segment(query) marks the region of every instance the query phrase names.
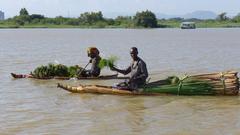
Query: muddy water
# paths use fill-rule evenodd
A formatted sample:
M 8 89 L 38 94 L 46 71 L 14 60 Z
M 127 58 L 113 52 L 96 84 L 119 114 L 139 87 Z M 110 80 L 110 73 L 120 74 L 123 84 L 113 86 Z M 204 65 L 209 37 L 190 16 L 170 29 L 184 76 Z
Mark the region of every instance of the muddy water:
M 197 96 L 193 97 L 185 96 L 136 97 L 128 96 L 97 95 L 91 94 L 72 94 L 56 88 L 57 80 L 47 80 L 49 81 L 25 79 L 15 80 L 10 77 L 10 72 L 27 73 L 39 65 L 43 65 L 52 62 L 57 62 L 68 65 L 79 64 L 83 66 L 89 61 L 86 55 L 86 48 L 89 46 L 97 46 L 101 51 L 101 56 L 106 57 L 111 55 L 115 55 L 119 57 L 118 66 L 123 68 L 129 65 L 131 60 L 129 54 L 129 48 L 135 46 L 139 48 L 140 56 L 146 61 L 152 80 L 161 79 L 169 75 L 178 75 L 211 72 L 217 72 L 231 69 L 240 71 L 240 56 L 239 52 L 240 48 L 240 29 L 201 29 L 191 30 L 169 29 L 90 29 L 26 29 L 10 30 L 0 30 L 0 82 L 1 86 L 0 91 L 0 128 L 1 134 L 91 134 L 101 135 L 112 134 L 118 135 L 127 134 L 195 134 L 240 134 L 240 112 L 240 97 L 211 97 Z M 118 80 L 102 81 L 81 81 L 72 80 L 59 82 L 74 84 L 101 84 L 110 85 L 119 81 Z M 102 74 L 113 74 L 113 72 L 105 69 Z

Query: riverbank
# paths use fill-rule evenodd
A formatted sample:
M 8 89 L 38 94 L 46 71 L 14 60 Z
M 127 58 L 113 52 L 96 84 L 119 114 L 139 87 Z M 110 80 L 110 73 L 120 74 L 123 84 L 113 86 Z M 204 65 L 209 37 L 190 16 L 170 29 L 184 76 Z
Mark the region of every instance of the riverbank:
M 33 24 L 30 24 L 26 25 L 21 25 L 23 26 L 17 25 L 0 25 L 0 29 L 16 28 L 125 28 L 127 27 L 123 27 L 119 26 L 120 27 L 112 26 L 103 26 L 105 27 L 101 26 L 103 27 L 99 26 L 82 26 L 66 25 L 45 25 Z
M 23 25 L 5 24 L 0 24 L 0 29 L 11 28 L 91 28 L 89 29 L 94 28 L 132 28 L 136 29 L 141 28 L 143 27 L 136 27 L 130 24 L 126 25 L 107 25 L 103 24 L 87 25 L 66 25 L 62 24 L 58 25 L 54 24 L 27 24 Z M 215 21 L 211 22 L 207 22 L 201 21 L 203 22 L 196 22 L 196 27 L 199 28 L 240 28 L 240 23 L 228 22 L 219 22 Z M 180 28 L 180 26 L 181 22 L 171 21 L 158 21 L 158 27 L 156 28 Z
M 200 22 L 196 22 L 196 27 L 199 28 L 233 28 L 240 27 L 240 23 L 239 22 L 237 23 L 232 22 L 228 21 L 221 21 L 223 22 L 217 21 L 198 21 Z M 162 27 L 169 28 L 180 28 L 180 26 L 181 22 L 171 21 L 158 21 L 158 25 L 159 23 Z

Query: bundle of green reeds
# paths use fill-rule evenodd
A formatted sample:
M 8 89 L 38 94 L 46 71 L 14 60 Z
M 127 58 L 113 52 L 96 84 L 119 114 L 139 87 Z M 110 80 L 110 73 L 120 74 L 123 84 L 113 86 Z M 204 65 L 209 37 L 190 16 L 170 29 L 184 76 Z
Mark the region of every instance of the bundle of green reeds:
M 70 67 L 60 64 L 50 64 L 52 63 L 49 64 L 45 66 L 40 66 L 35 69 L 31 74 L 36 78 L 52 78 L 56 76 L 61 77 L 77 77 L 78 75 L 78 71 L 82 69 L 82 68 L 76 65 L 77 66 L 70 66 Z
M 115 56 L 111 56 L 107 58 L 102 58 L 99 63 L 98 66 L 98 67 L 102 69 L 106 67 L 108 68 L 112 68 L 115 64 L 118 59 L 119 58 Z
M 68 67 L 68 77 L 79 77 L 79 75 L 80 77 L 79 72 L 81 72 L 81 71 L 84 72 L 84 71 L 81 70 L 83 70 L 83 68 L 77 65 L 73 66 Z
M 144 92 L 159 93 L 163 93 L 179 95 L 237 95 L 239 90 L 239 83 L 237 75 L 237 72 L 231 71 L 228 72 L 220 73 L 205 74 L 189 76 L 185 76 L 184 78 L 172 77 L 167 78 L 167 79 L 147 84 L 144 89 Z

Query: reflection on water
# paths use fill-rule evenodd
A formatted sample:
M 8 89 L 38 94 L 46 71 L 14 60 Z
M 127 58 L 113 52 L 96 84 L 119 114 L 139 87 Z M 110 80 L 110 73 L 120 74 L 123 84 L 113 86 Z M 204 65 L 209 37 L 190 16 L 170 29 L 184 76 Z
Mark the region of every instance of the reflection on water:
M 129 29 L 59 29 L 19 29 L 17 30 L 0 30 L 0 80 L 1 84 L 0 93 L 0 128 L 1 134 L 93 134 L 102 135 L 113 134 L 118 135 L 127 134 L 131 135 L 136 134 L 212 134 L 240 134 L 240 121 L 239 112 L 240 102 L 239 97 L 209 97 L 197 96 L 193 97 L 177 96 L 140 97 L 85 94 L 71 94 L 55 87 L 57 83 L 68 83 L 73 85 L 84 84 L 90 84 L 111 85 L 121 80 L 84 80 L 78 81 L 73 79 L 68 81 L 24 79 L 13 79 L 9 76 L 11 72 L 22 73 L 28 73 L 37 66 L 51 62 L 57 61 L 67 65 L 73 65 L 77 64 L 84 65 L 88 62 L 85 49 L 90 45 L 96 45 L 101 51 L 101 56 L 106 57 L 113 54 L 121 58 L 118 62 L 118 66 L 123 68 L 128 66 L 131 60 L 129 54 L 129 48 L 133 46 L 137 46 L 140 52 L 140 56 L 147 62 L 151 78 L 151 81 L 171 75 L 181 75 L 186 73 L 191 74 L 202 72 L 209 72 L 233 69 L 239 71 L 240 64 L 239 49 L 240 38 L 239 40 L 240 29 L 202 29 L 190 30 L 168 29 L 143 29 L 139 30 Z M 102 74 L 112 74 L 114 73 L 105 68 Z
M 147 127 L 147 125 L 144 120 L 144 111 L 146 108 L 144 106 L 144 100 L 139 98 L 134 98 L 136 99 L 130 99 L 128 103 L 127 102 L 127 106 L 126 111 L 127 109 L 128 113 L 126 117 L 127 123 L 129 123 L 130 129 L 131 127 L 131 132 L 136 133 L 134 134 L 139 134 L 145 131 Z

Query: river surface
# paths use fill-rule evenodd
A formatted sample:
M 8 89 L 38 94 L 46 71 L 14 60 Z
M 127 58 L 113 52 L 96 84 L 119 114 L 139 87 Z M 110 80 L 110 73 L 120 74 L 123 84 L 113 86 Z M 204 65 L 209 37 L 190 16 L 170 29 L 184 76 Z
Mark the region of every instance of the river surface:
M 25 79 L 12 79 L 9 73 L 13 72 L 27 74 L 39 65 L 45 65 L 52 62 L 68 65 L 72 65 L 79 64 L 83 66 L 88 62 L 86 52 L 86 48 L 90 46 L 95 46 L 100 49 L 102 58 L 114 55 L 119 57 L 118 67 L 124 68 L 128 66 L 131 61 L 129 53 L 129 48 L 135 46 L 139 48 L 139 56 L 146 61 L 150 75 L 151 81 L 164 78 L 170 75 L 176 75 L 193 74 L 233 70 L 240 71 L 240 29 L 201 29 L 191 30 L 169 29 L 15 29 L 0 29 L 0 36 L 0 135 L 17 134 L 21 135 L 32 134 L 49 134 L 53 135 L 64 134 L 83 135 L 87 134 L 94 135 L 158 135 L 191 134 L 195 135 L 212 134 L 240 134 L 240 97 L 183 96 L 169 96 L 145 97 L 84 94 L 72 94 L 57 88 L 56 85 L 58 82 L 74 84 L 97 84 L 112 85 L 120 80 L 100 81 L 78 81 L 74 80 L 66 81 Z M 115 73 L 105 69 L 102 74 L 113 74 Z

